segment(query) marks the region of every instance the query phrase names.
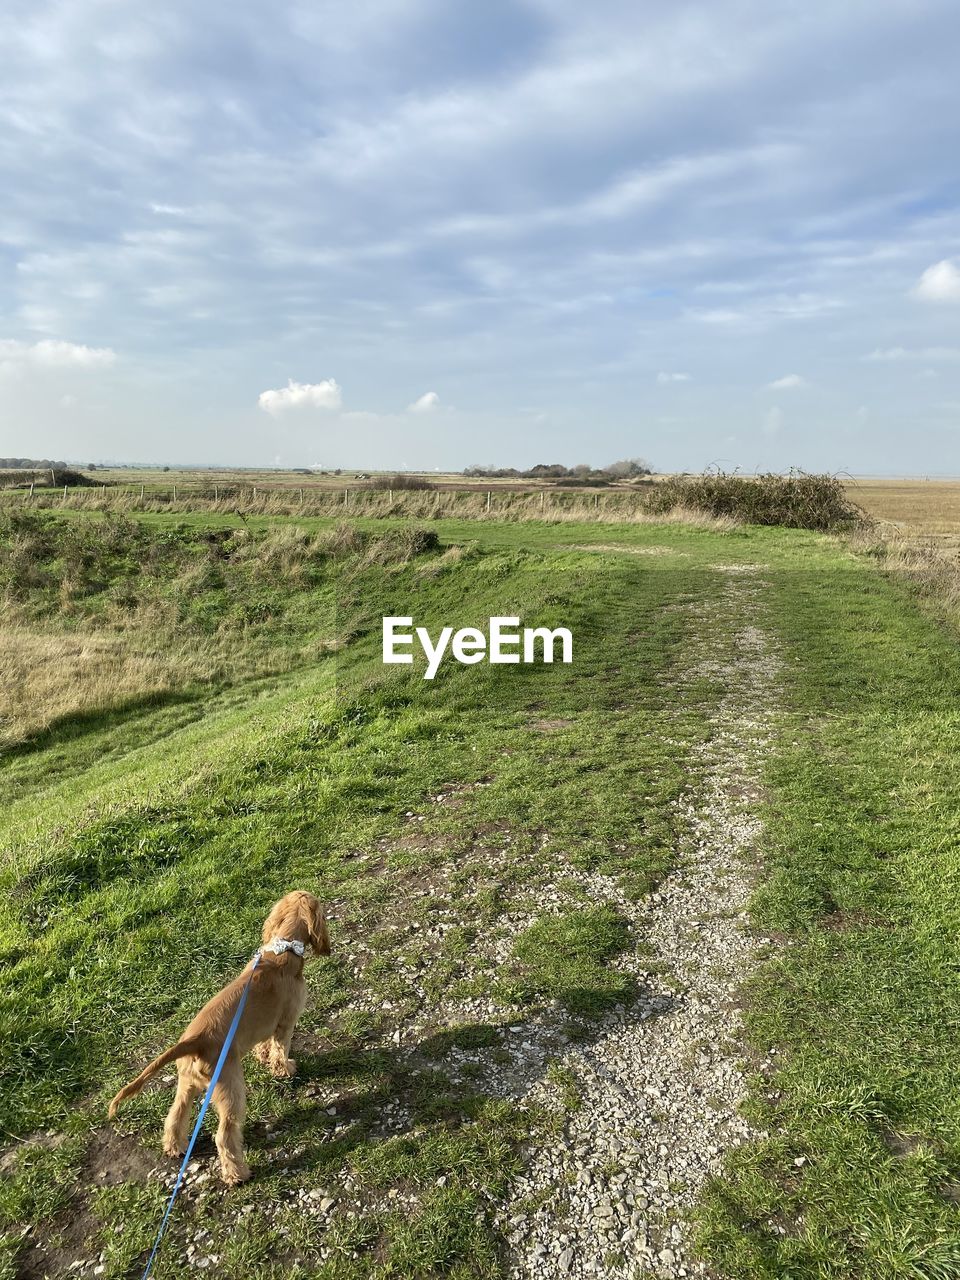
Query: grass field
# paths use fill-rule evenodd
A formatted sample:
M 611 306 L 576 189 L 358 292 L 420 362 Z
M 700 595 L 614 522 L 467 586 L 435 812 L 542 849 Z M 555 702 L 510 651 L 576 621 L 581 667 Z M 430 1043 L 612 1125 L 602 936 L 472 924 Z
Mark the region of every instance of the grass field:
M 616 1200 L 632 1194 L 631 1235 L 601 1236 L 607 1276 L 676 1275 L 677 1255 L 726 1277 L 945 1280 L 960 1273 L 958 794 L 960 656 L 954 631 L 905 583 L 837 538 L 795 530 L 627 524 L 379 520 L 150 513 L 120 520 L 69 509 L 5 528 L 3 664 L 30 692 L 0 704 L 4 920 L 0 934 L 1 1276 L 140 1275 L 173 1169 L 158 1153 L 168 1086 L 151 1088 L 106 1125 L 105 1103 L 250 956 L 269 905 L 289 887 L 308 887 L 330 903 L 333 956 L 308 967 L 311 999 L 294 1042 L 299 1076 L 282 1086 L 251 1064 L 247 1140 L 254 1181 L 229 1192 L 217 1182 L 208 1137 L 175 1214 L 155 1275 L 173 1278 L 194 1267 L 233 1280 L 587 1274 L 580 1259 L 527 1261 L 504 1210 L 539 1151 L 565 1144 L 592 1104 L 577 1075 L 586 1057 L 630 1034 L 661 991 L 664 1022 L 688 999 L 689 976 L 658 957 L 649 921 L 689 858 L 691 817 L 705 790 L 730 661 L 747 670 L 739 608 L 780 657 L 759 788 L 740 797 L 761 822 L 749 851 L 756 965 L 730 975 L 729 1044 L 689 1046 L 747 1075 L 749 1138 L 692 1170 L 681 1223 L 639 1190 L 651 1125 L 667 1140 L 678 1115 L 647 1097 L 633 1098 L 621 1156 L 591 1174 Z M 444 666 L 436 678 L 380 664 L 380 617 L 397 612 L 429 627 L 478 625 L 496 613 L 574 631 L 572 666 Z M 554 1215 L 558 1238 L 579 1210 L 571 1186 L 558 1184 L 536 1210 Z
M 960 481 L 935 479 L 877 479 L 861 478 L 847 484 L 847 493 L 875 519 L 888 523 L 908 536 L 930 536 L 955 538 L 960 535 Z

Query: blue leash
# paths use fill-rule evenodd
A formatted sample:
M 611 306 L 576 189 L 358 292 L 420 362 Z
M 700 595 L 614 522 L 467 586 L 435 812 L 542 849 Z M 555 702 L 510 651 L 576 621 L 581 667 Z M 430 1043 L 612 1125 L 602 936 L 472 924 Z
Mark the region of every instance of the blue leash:
M 141 1280 L 147 1280 L 150 1274 L 164 1233 L 171 1215 L 175 1200 L 182 1185 L 185 1173 L 211 1101 L 214 1089 L 220 1077 L 226 1058 L 239 1024 L 247 999 L 254 972 L 259 962 L 261 953 L 257 951 L 254 956 L 250 974 L 244 987 L 209 1084 L 202 1102 L 200 1112 L 187 1146 L 180 1169 L 144 1271 Z

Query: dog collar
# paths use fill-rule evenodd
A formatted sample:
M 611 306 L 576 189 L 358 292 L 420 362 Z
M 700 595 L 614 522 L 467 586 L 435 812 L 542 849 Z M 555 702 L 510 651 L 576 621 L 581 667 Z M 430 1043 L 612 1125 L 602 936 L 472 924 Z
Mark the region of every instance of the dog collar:
M 302 958 L 305 952 L 305 945 L 302 941 L 284 939 L 279 937 L 274 937 L 269 944 L 263 947 L 263 951 L 280 955 L 288 951 L 292 951 L 298 956 Z

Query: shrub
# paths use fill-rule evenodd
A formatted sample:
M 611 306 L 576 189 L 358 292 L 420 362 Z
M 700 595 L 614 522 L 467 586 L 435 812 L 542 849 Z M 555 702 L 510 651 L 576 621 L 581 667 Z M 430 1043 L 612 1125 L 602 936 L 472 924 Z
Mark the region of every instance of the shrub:
M 48 467 L 43 468 L 27 469 L 13 469 L 0 472 L 0 487 L 11 488 L 25 488 L 32 484 L 39 489 L 50 488 L 100 486 L 106 482 L 93 480 L 81 472 L 61 466 Z
M 87 487 L 94 486 L 99 487 L 108 483 L 100 480 L 94 480 L 80 472 L 70 468 L 55 468 L 52 472 L 52 483 L 54 487 L 68 486 L 73 487 Z
M 863 519 L 863 512 L 848 499 L 841 481 L 835 476 L 792 471 L 786 475 L 771 473 L 754 476 L 715 472 L 700 475 L 672 477 L 652 487 L 646 497 L 647 509 L 654 513 L 665 513 L 679 507 L 698 511 L 717 517 L 731 517 L 748 523 L 825 531 L 851 527 Z
M 610 476 L 620 478 L 634 478 L 651 475 L 651 467 L 643 458 L 633 458 L 616 461 L 602 469 Z
M 379 489 L 408 490 L 435 490 L 435 485 L 424 477 L 417 475 L 405 473 L 397 473 L 390 476 L 375 477 L 369 481 L 369 487 Z

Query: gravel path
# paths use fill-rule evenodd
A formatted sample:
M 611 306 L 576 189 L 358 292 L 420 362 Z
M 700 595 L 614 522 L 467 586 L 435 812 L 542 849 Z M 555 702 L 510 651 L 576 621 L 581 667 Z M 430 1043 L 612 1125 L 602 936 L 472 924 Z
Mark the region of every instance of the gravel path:
M 759 625 L 764 579 L 755 566 L 714 566 L 725 575 L 724 589 L 711 602 L 694 605 L 694 629 L 701 639 L 680 682 L 715 679 L 725 691 L 711 719 L 712 735 L 698 750 L 697 790 L 682 802 L 689 835 L 677 869 L 645 902 L 631 903 L 604 877 L 593 877 L 594 896 L 613 903 L 629 917 L 638 938 L 648 941 L 656 957 L 628 956 L 622 964 L 636 973 L 646 995 L 636 1005 L 610 1018 L 610 1029 L 596 1042 L 566 1049 L 562 1066 L 576 1078 L 581 1100 L 558 1141 L 535 1153 L 503 1213 L 502 1226 L 513 1249 L 508 1274 L 513 1277 L 690 1277 L 709 1274 L 692 1255 L 683 1220 L 705 1179 L 720 1168 L 725 1153 L 752 1135 L 739 1110 L 746 1086 L 738 1066 L 739 1019 L 736 995 L 761 940 L 743 928 L 752 884 L 753 853 L 761 827 L 755 811 L 762 754 L 770 736 L 777 696 L 779 661 L 774 643 Z M 528 1094 L 530 1101 L 550 1098 L 551 1085 L 540 1082 Z

